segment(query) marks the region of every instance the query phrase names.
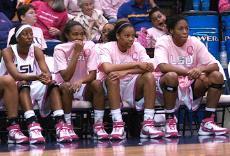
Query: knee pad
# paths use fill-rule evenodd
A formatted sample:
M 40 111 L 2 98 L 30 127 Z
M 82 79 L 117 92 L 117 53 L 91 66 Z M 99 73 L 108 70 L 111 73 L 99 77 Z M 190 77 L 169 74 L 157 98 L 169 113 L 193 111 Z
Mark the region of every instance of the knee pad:
M 30 83 L 23 83 L 19 85 L 19 93 L 22 89 L 26 88 L 30 89 Z
M 56 87 L 60 87 L 59 86 L 56 82 L 57 81 L 52 81 L 50 85 L 49 83 L 48 89 L 49 87 L 49 90 L 51 90 Z
M 176 87 L 168 85 L 163 85 L 163 89 L 168 92 L 174 93 L 177 92 L 178 87 L 176 85 Z
M 209 88 L 214 88 L 215 89 L 222 90 L 224 85 L 225 84 L 217 84 L 211 83 L 213 84 L 209 85 Z

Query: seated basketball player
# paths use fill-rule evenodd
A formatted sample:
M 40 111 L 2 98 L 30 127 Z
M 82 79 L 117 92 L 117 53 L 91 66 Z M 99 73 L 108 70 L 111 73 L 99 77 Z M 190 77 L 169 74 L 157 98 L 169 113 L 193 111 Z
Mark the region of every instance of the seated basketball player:
M 9 73 L 17 82 L 19 93 L 19 99 L 23 110 L 25 111 L 24 116 L 26 119 L 28 126 L 30 143 L 44 143 L 45 139 L 41 133 L 42 129 L 40 125 L 37 121 L 33 108 L 33 104 L 36 102 L 38 103 L 39 109 L 42 116 L 47 116 L 52 109 L 55 120 L 56 134 L 58 142 L 67 142 L 72 141 L 68 131 L 68 127 L 64 121 L 64 112 L 62 106 L 59 90 L 57 86 L 54 81 L 52 81 L 50 72 L 45 62 L 43 52 L 37 47 L 32 44 L 33 40 L 33 34 L 32 29 L 30 25 L 21 25 L 15 28 L 15 34 L 11 37 L 10 47 L 4 49 L 3 54 L 3 60 L 2 65 L 1 72 Z
M 207 101 L 205 111 L 205 116 L 200 126 L 199 135 L 222 135 L 227 133 L 229 131 L 225 128 L 219 127 L 214 121 L 214 116 L 218 102 L 220 98 L 224 81 L 223 76 L 219 71 L 217 60 L 210 54 L 208 50 L 202 42 L 195 37 L 191 37 L 188 33 L 189 29 L 188 24 L 186 20 L 183 16 L 175 16 L 167 20 L 167 25 L 170 35 L 166 35 L 160 38 L 157 42 L 155 48 L 155 54 L 154 58 L 157 63 L 156 71 L 163 73 L 158 79 L 159 79 L 160 88 L 162 89 L 164 98 L 164 103 L 171 107 L 166 107 L 166 113 L 169 122 L 175 125 L 174 112 L 175 111 L 174 106 L 178 97 L 178 105 L 183 103 L 188 106 L 189 109 L 193 110 L 197 109 L 205 93 L 207 92 Z M 170 127 L 171 131 L 176 131 L 171 128 Z

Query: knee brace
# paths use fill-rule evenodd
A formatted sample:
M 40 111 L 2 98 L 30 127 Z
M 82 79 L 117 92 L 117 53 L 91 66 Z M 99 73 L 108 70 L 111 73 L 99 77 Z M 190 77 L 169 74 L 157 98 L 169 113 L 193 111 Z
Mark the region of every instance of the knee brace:
M 48 89 L 49 87 L 49 90 L 51 90 L 56 87 L 60 87 L 59 86 L 56 82 L 57 81 L 52 81 L 50 85 L 49 83 Z
M 19 85 L 19 93 L 22 89 L 27 88 L 30 90 L 30 83 L 23 83 Z
M 224 85 L 225 84 L 217 84 L 211 83 L 213 84 L 209 85 L 209 88 L 214 88 L 215 89 L 222 90 Z
M 176 87 L 168 85 L 163 85 L 163 90 L 164 90 L 168 92 L 174 93 L 177 92 L 178 87 L 176 85 Z

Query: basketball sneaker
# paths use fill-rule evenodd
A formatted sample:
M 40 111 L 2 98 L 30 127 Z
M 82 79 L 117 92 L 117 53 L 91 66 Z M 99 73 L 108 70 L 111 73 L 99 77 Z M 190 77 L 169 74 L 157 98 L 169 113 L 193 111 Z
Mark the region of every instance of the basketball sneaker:
M 152 120 L 145 120 L 147 121 L 143 121 L 142 126 L 142 128 L 140 134 L 140 138 L 160 138 L 164 136 L 164 133 L 161 131 L 155 128 L 154 123 L 154 121 Z
M 14 144 L 14 143 L 18 144 L 23 143 L 28 143 L 29 141 L 28 137 L 24 135 L 21 131 L 20 126 L 17 124 L 13 124 L 15 125 L 12 125 L 7 128 L 8 132 L 8 143 L 10 144 Z

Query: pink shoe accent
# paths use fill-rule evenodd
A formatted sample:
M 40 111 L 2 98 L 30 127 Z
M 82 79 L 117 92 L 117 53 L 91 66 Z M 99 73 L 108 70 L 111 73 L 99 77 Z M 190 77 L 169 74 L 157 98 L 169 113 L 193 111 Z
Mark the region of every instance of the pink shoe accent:
M 152 120 L 145 120 L 147 121 L 143 121 L 142 126 L 140 137 L 143 138 L 160 138 L 164 136 L 164 133 L 161 131 L 156 129 L 154 125 L 154 121 Z
M 125 124 L 125 123 L 121 121 L 122 122 L 113 122 L 113 130 L 111 134 L 110 135 L 110 139 L 116 140 L 120 140 L 125 139 L 126 135 L 124 128 Z
M 94 126 L 94 138 L 100 140 L 102 140 L 109 139 L 109 135 L 107 133 L 104 128 L 104 124 L 102 123 L 98 123 L 94 124 L 93 128 Z
M 68 125 L 69 129 L 69 134 L 71 137 L 72 141 L 75 141 L 79 139 L 78 135 L 75 133 L 72 125 Z
M 44 143 L 45 143 L 45 139 L 42 135 L 41 130 L 42 132 L 42 129 L 39 123 L 33 123 L 28 126 L 29 134 L 29 140 L 31 144 Z
M 67 124 L 62 121 L 58 122 L 55 126 L 56 130 L 56 134 L 57 142 L 63 143 L 64 142 L 70 142 L 72 141 L 71 137 L 69 133 L 69 128 Z
M 165 137 L 178 137 L 179 135 L 177 128 L 176 122 L 175 118 L 171 118 L 173 119 L 167 119 L 166 123 L 165 132 Z
M 7 128 L 8 132 L 9 132 L 8 137 L 8 143 L 11 144 L 18 144 L 27 143 L 29 142 L 29 138 L 22 133 L 19 125 L 17 124 L 13 125 L 12 125 Z

